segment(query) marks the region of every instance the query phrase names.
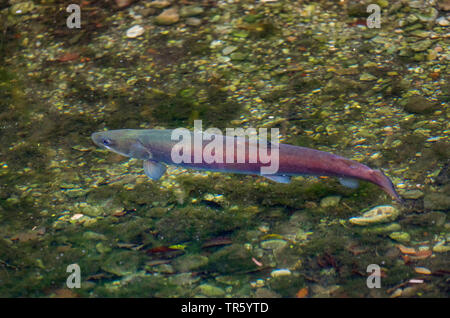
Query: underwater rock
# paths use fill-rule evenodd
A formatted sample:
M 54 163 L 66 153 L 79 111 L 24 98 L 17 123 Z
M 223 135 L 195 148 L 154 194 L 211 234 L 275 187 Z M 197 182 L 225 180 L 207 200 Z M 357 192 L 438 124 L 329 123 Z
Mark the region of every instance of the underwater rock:
M 204 11 L 205 10 L 201 7 L 193 5 L 189 5 L 191 6 L 185 6 L 181 8 L 179 13 L 181 17 L 190 17 L 202 14 Z
M 208 264 L 208 257 L 202 255 L 196 254 L 187 254 L 177 258 L 173 261 L 173 265 L 174 269 L 178 272 L 189 272 L 197 269 Z
M 285 240 L 279 239 L 272 239 L 268 240 L 265 240 L 260 243 L 262 248 L 265 249 L 272 250 L 276 250 L 281 249 L 286 246 L 287 242 Z
M 186 24 L 190 26 L 197 26 L 201 25 L 202 21 L 201 19 L 193 17 L 190 17 L 186 19 Z
M 417 96 L 412 96 L 407 99 L 405 104 L 404 105 L 404 110 L 410 113 L 424 114 L 432 112 L 437 109 L 436 108 L 436 104 L 430 101 L 426 98 L 425 97 L 416 95 Z
M 203 285 L 199 285 L 196 289 L 196 292 L 205 296 L 212 297 L 222 297 L 225 295 L 225 291 L 222 288 L 208 284 L 201 284 Z
M 450 198 L 447 194 L 441 193 L 430 193 L 425 195 L 424 200 L 424 208 L 430 210 L 446 210 L 450 209 Z
M 126 36 L 129 38 L 135 38 L 143 34 L 145 30 L 143 27 L 139 25 L 136 25 L 130 28 L 126 31 Z
M 177 8 L 168 8 L 170 9 L 165 9 L 162 13 L 155 18 L 155 22 L 160 25 L 170 25 L 174 24 L 178 22 L 180 17 Z
M 359 217 L 354 217 L 349 219 L 350 223 L 357 225 L 365 226 L 370 224 L 381 223 L 389 222 L 395 220 L 399 216 L 400 212 L 398 209 L 393 206 L 387 205 L 378 206 L 373 208 Z
M 29 13 L 35 8 L 33 1 L 25 1 L 27 2 L 23 2 L 17 3 L 11 6 L 10 10 L 12 14 L 17 15 L 21 15 Z
M 377 79 L 377 77 L 369 73 L 365 73 L 361 74 L 361 75 L 359 79 L 362 81 L 373 81 Z
M 432 41 L 429 39 L 424 39 L 426 40 L 419 41 L 412 44 L 411 45 L 411 49 L 416 52 L 421 52 L 426 50 L 432 45 Z
M 418 190 L 409 190 L 401 193 L 401 196 L 405 199 L 417 199 L 421 198 L 424 194 L 422 191 Z
M 235 272 L 242 272 L 254 270 L 257 268 L 257 265 L 251 260 L 253 256 L 248 249 L 246 249 L 243 245 L 237 244 L 233 244 L 223 248 L 212 254 L 209 258 L 208 268 L 215 272 L 224 273 L 229 274 Z
M 276 278 L 274 277 L 288 276 L 292 274 L 290 270 L 288 269 L 276 269 L 271 272 L 271 277 L 272 277 Z
M 401 243 L 406 243 L 410 241 L 411 239 L 409 233 L 405 232 L 394 232 L 389 235 L 389 237 L 392 239 L 397 241 Z
M 320 202 L 320 206 L 323 208 L 334 207 L 338 206 L 339 203 L 341 199 L 341 196 L 330 196 L 323 198 Z
M 159 9 L 162 9 L 167 7 L 171 5 L 171 1 L 165 0 L 154 0 L 156 1 L 151 1 L 148 5 L 151 7 Z
M 136 272 L 139 266 L 140 260 L 138 255 L 133 251 L 120 251 L 112 254 L 106 259 L 104 263 L 101 267 L 104 271 L 114 274 L 118 276 L 123 276 L 130 275 Z
M 392 224 L 383 225 L 379 225 L 371 227 L 365 228 L 363 229 L 362 233 L 367 234 L 382 234 L 386 233 L 395 232 L 401 230 L 401 228 L 400 224 L 396 223 L 390 223 Z

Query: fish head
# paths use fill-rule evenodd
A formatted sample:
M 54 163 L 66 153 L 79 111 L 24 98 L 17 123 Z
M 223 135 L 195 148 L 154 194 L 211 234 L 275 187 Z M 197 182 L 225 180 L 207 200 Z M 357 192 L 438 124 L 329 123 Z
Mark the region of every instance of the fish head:
M 152 158 L 152 155 L 148 148 L 145 147 L 141 140 L 139 131 L 131 129 L 123 129 L 119 130 L 114 130 L 98 132 L 92 134 L 91 137 L 94 143 L 98 146 L 102 148 L 107 149 L 114 152 L 125 156 L 144 160 L 148 160 Z

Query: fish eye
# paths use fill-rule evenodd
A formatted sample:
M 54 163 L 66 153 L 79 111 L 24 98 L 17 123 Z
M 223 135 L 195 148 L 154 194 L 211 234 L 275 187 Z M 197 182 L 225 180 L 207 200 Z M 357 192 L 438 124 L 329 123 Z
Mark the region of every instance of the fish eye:
M 108 139 L 109 138 L 105 138 L 102 140 L 103 144 L 103 145 L 108 146 L 110 146 L 112 144 L 112 140 Z

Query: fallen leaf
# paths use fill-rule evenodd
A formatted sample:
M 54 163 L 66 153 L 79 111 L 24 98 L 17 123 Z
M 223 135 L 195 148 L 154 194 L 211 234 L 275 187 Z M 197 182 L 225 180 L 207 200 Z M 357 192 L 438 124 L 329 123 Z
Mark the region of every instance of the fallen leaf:
M 301 289 L 296 293 L 296 298 L 304 298 L 308 296 L 308 287 L 305 287 Z
M 400 244 L 398 245 L 397 246 L 402 253 L 405 254 L 416 254 L 416 250 L 414 248 L 406 247 Z

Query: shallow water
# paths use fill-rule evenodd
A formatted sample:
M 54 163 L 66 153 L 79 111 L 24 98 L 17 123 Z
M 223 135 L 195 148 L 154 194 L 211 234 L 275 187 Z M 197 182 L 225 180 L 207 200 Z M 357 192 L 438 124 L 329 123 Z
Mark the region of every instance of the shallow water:
M 171 3 L 167 1 L 89 1 L 81 6 L 81 28 L 67 27 L 69 1 L 10 1 L 0 7 L 0 297 L 378 297 L 448 297 L 450 226 L 447 215 L 450 208 L 449 157 L 449 1 L 374 1 L 381 10 L 380 28 L 367 28 L 367 1 L 212 1 Z M 89 137 L 95 131 L 126 128 L 193 128 L 194 120 L 203 120 L 203 128 L 279 128 L 282 142 L 332 152 L 385 171 L 407 203 L 399 206 L 374 185 L 362 182 L 358 189 L 343 188 L 334 178 L 295 177 L 290 184 L 278 184 L 261 177 L 170 168 L 160 181 L 151 181 L 143 174 L 142 163 L 96 147 Z M 375 224 L 357 225 L 349 221 L 382 204 L 396 207 L 399 211 Z M 80 273 L 80 288 L 69 288 L 77 279 Z M 379 277 L 374 277 L 370 265 L 379 270 Z M 369 288 L 379 280 L 380 288 Z

